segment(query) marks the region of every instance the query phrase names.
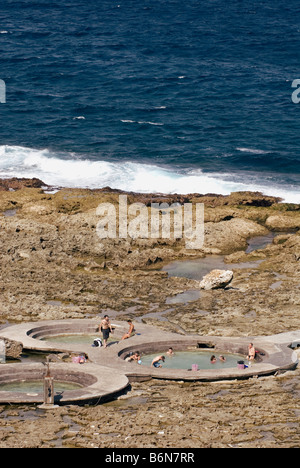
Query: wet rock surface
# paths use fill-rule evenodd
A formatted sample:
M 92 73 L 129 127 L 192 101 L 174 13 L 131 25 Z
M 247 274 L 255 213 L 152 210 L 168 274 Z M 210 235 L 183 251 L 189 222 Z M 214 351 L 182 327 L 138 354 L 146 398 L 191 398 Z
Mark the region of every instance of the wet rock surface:
M 275 198 L 269 207 L 270 199 L 257 194 L 233 195 L 229 197 L 186 197 L 190 201 L 205 201 L 205 243 L 201 250 L 186 250 L 184 239 L 99 239 L 96 229 L 99 218 L 95 212 L 99 204 L 108 202 L 117 206 L 119 194 L 112 191 L 75 190 L 67 189 L 50 194 L 40 189 L 24 188 L 14 192 L 1 192 L 0 197 L 1 226 L 0 233 L 1 280 L 0 287 L 1 322 L 13 322 L 49 319 L 78 318 L 90 317 L 107 312 L 120 319 L 138 318 L 151 313 L 147 321 L 174 330 L 207 334 L 244 335 L 273 334 L 300 328 L 299 308 L 300 304 L 299 288 L 300 280 L 300 237 L 298 233 L 283 233 L 280 239 L 262 249 L 245 254 L 248 238 L 268 233 L 265 223 L 274 212 L 292 220 L 299 216 L 299 211 L 277 203 Z M 234 270 L 234 278 L 226 290 L 203 291 L 198 299 L 192 302 L 166 304 L 169 298 L 199 288 L 199 281 L 182 277 L 171 277 L 160 268 L 172 261 L 202 258 L 221 254 L 226 255 L 225 260 L 230 271 L 232 263 L 253 262 L 253 267 Z M 128 203 L 142 200 L 146 203 L 156 198 L 128 194 Z M 155 320 L 154 315 L 164 315 L 167 321 Z M 6 211 L 13 209 L 13 215 L 5 216 Z
M 99 203 L 110 203 L 117 207 L 120 192 L 108 189 L 96 190 L 62 189 L 53 194 L 27 185 L 17 190 L 6 181 L 6 189 L 0 192 L 0 267 L 1 271 L 0 294 L 0 323 L 98 317 L 105 313 L 120 320 L 133 319 L 137 327 L 139 320 L 179 334 L 197 333 L 207 335 L 234 336 L 268 335 L 300 329 L 300 236 L 298 232 L 300 206 L 280 204 L 278 199 L 255 193 L 237 193 L 227 197 L 214 195 L 175 196 L 128 194 L 128 203 L 139 202 L 148 206 L 152 203 L 205 203 L 205 242 L 202 250 L 187 250 L 183 239 L 99 239 L 96 228 L 99 220 L 96 211 Z M 145 404 L 127 402 L 123 410 L 119 403 L 95 408 L 62 408 L 46 414 L 24 409 L 1 409 L 3 422 L 0 433 L 0 446 L 64 446 L 148 447 L 239 446 L 299 446 L 299 370 L 284 376 L 249 381 L 242 383 L 190 384 L 149 382 L 134 385 L 133 390 L 146 399 Z M 202 290 L 200 295 L 184 302 L 169 300 L 199 288 L 199 281 L 182 277 L 172 277 L 160 269 L 170 261 L 203 258 L 212 255 L 223 255 L 228 268 L 235 274 L 227 289 Z M 246 253 L 248 238 L 267 235 L 270 229 L 282 232 L 266 247 Z M 243 262 L 253 262 L 253 267 L 235 269 L 230 265 Z M 24 419 L 16 418 L 20 411 L 24 411 Z
M 4 342 L 5 348 L 5 358 L 8 359 L 16 359 L 20 358 L 21 355 L 23 350 L 23 346 L 21 342 L 19 342 L 5 338 L 1 337 L 1 331 L 0 334 L 0 338 L 1 342 Z

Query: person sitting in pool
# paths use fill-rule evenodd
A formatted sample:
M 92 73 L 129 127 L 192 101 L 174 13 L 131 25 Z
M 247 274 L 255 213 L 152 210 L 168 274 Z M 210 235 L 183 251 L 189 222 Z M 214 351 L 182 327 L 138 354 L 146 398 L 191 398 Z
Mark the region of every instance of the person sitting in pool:
M 215 364 L 217 361 L 216 357 L 214 356 L 216 355 L 212 355 L 210 360 L 211 364 Z
M 141 357 L 139 351 L 136 351 L 133 355 L 126 358 L 127 363 L 128 362 L 132 362 L 133 361 L 139 364 L 141 364 Z
M 158 356 L 154 359 L 153 360 L 151 364 L 151 367 L 160 368 L 162 367 L 162 363 L 161 365 L 160 361 L 165 362 L 165 356 Z
M 220 354 L 219 359 L 221 362 L 226 362 L 226 358 L 222 355 L 221 356 Z
M 133 324 L 131 320 L 130 319 L 127 321 L 129 325 L 129 329 L 127 333 L 123 335 L 122 339 L 120 340 L 124 340 L 129 338 L 134 335 L 135 331 L 134 325 Z
M 175 353 L 174 352 L 172 347 L 170 347 L 167 352 L 168 356 L 174 356 Z

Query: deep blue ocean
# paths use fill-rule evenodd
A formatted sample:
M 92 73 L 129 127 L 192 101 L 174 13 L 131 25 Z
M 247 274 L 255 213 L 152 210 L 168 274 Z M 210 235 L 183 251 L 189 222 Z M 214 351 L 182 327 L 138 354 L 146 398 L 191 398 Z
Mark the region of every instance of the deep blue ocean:
M 38 177 L 48 184 L 72 187 L 114 187 L 132 191 L 178 193 L 227 193 L 238 190 L 259 190 L 268 194 L 280 196 L 287 201 L 300 203 L 300 104 L 292 103 L 293 81 L 300 78 L 300 0 L 92 0 L 2 0 L 0 8 L 0 79 L 6 83 L 6 103 L 0 103 L 0 177 Z

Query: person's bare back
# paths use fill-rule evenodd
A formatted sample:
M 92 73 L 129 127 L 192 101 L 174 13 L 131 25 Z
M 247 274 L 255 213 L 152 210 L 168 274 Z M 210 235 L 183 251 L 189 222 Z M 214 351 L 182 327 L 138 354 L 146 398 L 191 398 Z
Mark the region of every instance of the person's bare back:
M 128 322 L 129 326 L 129 331 L 123 335 L 122 339 L 120 340 L 124 340 L 129 338 L 134 334 L 135 330 L 134 326 L 131 320 L 126 321 Z

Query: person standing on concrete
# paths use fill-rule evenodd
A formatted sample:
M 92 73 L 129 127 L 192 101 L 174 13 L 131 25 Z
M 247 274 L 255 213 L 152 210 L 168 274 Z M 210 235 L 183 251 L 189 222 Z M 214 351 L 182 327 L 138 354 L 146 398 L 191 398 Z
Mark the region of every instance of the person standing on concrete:
M 108 315 L 105 315 L 102 321 L 101 320 L 100 329 L 101 330 L 103 337 L 103 347 L 106 348 L 107 346 L 107 341 L 111 332 L 112 332 L 112 328 Z

